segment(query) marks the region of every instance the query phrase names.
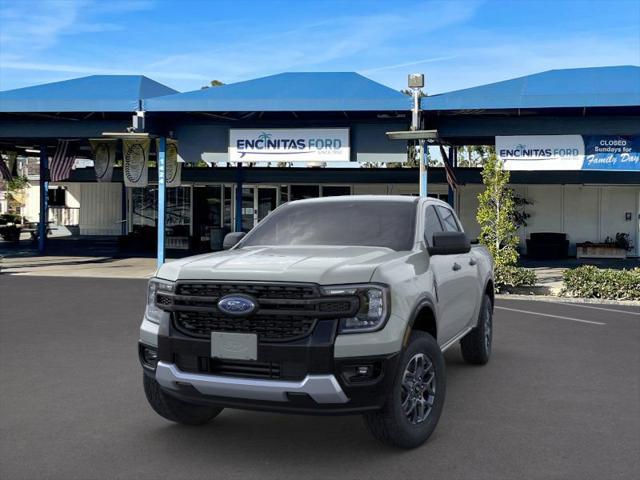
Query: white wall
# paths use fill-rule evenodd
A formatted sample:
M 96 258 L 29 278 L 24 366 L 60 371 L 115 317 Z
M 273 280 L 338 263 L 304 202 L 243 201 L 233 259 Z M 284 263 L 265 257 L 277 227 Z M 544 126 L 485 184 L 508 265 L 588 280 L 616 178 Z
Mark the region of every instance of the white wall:
M 79 183 L 80 189 L 80 215 L 79 226 L 81 235 L 120 235 L 122 230 L 122 196 L 120 183 Z
M 605 236 L 615 237 L 616 233 L 621 232 L 628 233 L 636 247 L 636 254 L 640 254 L 640 248 L 637 247 L 640 242 L 640 234 L 638 226 L 639 220 L 640 185 L 637 187 L 602 187 L 600 191 L 601 198 L 599 211 L 600 215 L 600 240 L 604 240 Z M 631 213 L 631 222 L 625 219 L 625 213 Z
M 40 190 L 39 183 L 31 181 L 30 183 L 30 187 L 26 189 L 25 198 L 25 205 L 23 211 L 23 216 L 27 218 L 29 221 L 36 222 L 40 219 L 39 218 L 40 204 L 39 206 Z
M 533 232 L 566 232 L 570 243 L 570 254 L 575 255 L 575 244 L 587 241 L 598 242 L 604 241 L 607 236 L 614 237 L 619 232 L 629 233 L 636 248 L 632 255 L 640 255 L 640 219 L 638 218 L 640 205 L 640 186 L 556 185 L 512 185 L 516 194 L 533 203 L 525 207 L 525 212 L 531 215 L 527 220 L 527 225 L 519 230 L 521 246 L 525 252 L 525 240 Z M 456 208 L 468 236 L 474 239 L 479 233 L 479 227 L 475 218 L 478 205 L 477 195 L 484 189 L 481 185 L 465 185 L 459 187 Z M 631 213 L 631 220 L 626 220 L 625 213 Z

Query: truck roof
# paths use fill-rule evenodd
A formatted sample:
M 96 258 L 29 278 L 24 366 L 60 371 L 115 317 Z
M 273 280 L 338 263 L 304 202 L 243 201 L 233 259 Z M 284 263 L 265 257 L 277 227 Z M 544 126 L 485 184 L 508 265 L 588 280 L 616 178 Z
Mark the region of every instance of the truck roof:
M 399 202 L 417 203 L 421 197 L 401 195 L 344 195 L 342 196 L 336 196 L 296 200 L 288 203 L 331 203 L 349 201 L 349 202 L 370 201 Z

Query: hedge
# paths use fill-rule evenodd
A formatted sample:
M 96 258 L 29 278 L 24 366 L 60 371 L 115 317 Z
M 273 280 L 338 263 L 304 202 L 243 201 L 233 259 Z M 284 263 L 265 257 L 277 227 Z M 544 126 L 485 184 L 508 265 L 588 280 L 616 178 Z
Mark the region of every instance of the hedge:
M 563 275 L 564 285 L 560 295 L 566 296 L 590 298 L 597 298 L 619 300 L 640 300 L 640 268 L 616 270 L 612 269 L 601 269 L 594 266 L 582 266 L 574 269 L 565 270 Z
M 516 287 L 525 287 L 534 286 L 536 283 L 536 276 L 534 271 L 523 267 L 495 265 L 495 269 L 494 273 L 495 277 L 495 288 L 497 292 L 505 289 Z

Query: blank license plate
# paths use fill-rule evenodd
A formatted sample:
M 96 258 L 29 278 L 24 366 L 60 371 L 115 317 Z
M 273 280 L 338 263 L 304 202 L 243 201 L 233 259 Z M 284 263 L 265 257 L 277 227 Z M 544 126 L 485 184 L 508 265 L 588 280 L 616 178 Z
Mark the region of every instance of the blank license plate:
M 211 332 L 211 358 L 243 360 L 257 360 L 257 334 L 227 333 L 229 332 Z

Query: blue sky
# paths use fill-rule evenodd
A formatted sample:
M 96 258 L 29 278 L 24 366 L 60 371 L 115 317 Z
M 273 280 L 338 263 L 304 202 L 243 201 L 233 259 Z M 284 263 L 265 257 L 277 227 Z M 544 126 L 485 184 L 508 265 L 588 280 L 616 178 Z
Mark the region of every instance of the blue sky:
M 213 78 L 229 83 L 285 71 L 356 71 L 395 88 L 404 88 L 408 72 L 419 71 L 427 75 L 427 92 L 433 94 L 557 68 L 630 64 L 640 65 L 640 0 L 578 1 L 564 0 L 546 1 L 509 0 L 464 1 L 358 1 L 266 1 L 203 1 L 138 0 L 122 1 L 66 0 L 62 1 L 0 0 L 0 90 L 8 89 L 93 74 L 143 74 L 182 91 L 198 89 Z

